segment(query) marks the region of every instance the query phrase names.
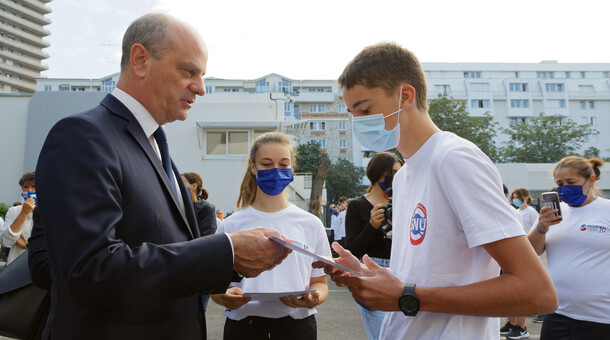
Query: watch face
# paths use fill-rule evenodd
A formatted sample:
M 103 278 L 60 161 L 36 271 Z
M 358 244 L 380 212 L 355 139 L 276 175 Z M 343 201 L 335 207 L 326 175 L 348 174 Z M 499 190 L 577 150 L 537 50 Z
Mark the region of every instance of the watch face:
M 411 314 L 416 314 L 419 309 L 419 303 L 415 297 L 407 295 L 401 297 L 400 301 L 400 305 L 401 309 L 404 313 Z

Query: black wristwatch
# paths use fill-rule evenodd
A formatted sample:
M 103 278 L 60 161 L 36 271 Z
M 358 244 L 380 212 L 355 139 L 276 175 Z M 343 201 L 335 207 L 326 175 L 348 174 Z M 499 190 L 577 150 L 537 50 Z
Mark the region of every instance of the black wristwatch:
M 420 302 L 418 298 L 415 293 L 415 284 L 406 284 L 404 288 L 402 296 L 399 298 L 398 303 L 400 309 L 404 314 L 406 316 L 415 316 L 419 310 L 420 306 Z

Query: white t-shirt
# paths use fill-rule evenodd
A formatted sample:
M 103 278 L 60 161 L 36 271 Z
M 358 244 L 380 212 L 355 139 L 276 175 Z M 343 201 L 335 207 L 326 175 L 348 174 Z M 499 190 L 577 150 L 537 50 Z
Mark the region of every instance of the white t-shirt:
M 537 220 L 539 215 L 537 211 L 532 207 L 528 205 L 527 207 L 522 210 L 517 208 L 517 212 L 521 220 L 525 233 L 528 234 L 534 224 Z
M 472 143 L 449 132 L 437 132 L 413 156 L 405 160 L 405 165 L 395 175 L 393 183 L 393 217 L 394 221 L 390 271 L 402 281 L 425 287 L 441 287 L 466 285 L 497 277 L 500 272 L 499 266 L 481 245 L 524 234 L 519 218 L 515 210 L 506 204 L 500 174 L 489 158 Z M 407 317 L 401 312 L 387 313 L 379 338 L 388 340 L 399 339 L 499 339 L 500 319 L 429 312 L 420 312 L 414 317 Z
M 339 213 L 337 217 L 336 228 L 334 231 L 334 240 L 336 241 L 346 237 L 346 231 L 345 227 L 346 213 L 347 210 L 344 210 Z
M 559 304 L 557 313 L 578 320 L 610 324 L 610 200 L 599 197 L 590 203 L 582 207 L 571 207 L 562 202 L 561 209 L 563 220 L 559 224 L 550 226 L 545 243 L 548 265 L 548 271 L 557 292 Z
M 11 247 L 8 255 L 7 264 L 9 264 L 27 250 L 16 245 L 16 244 L 21 235 L 27 241 L 31 234 L 33 223 L 32 213 L 28 214 L 21 230 L 19 233 L 14 233 L 10 227 L 21 212 L 24 205 L 22 205 L 9 208 L 6 215 L 6 227 L 0 235 L 0 243 L 5 247 Z
M 236 212 L 226 219 L 218 226 L 217 233 L 231 233 L 246 229 L 257 227 L 263 227 L 275 229 L 285 236 L 308 246 L 312 252 L 319 255 L 331 257 L 331 251 L 323 224 L 319 218 L 292 204 L 279 212 L 267 213 L 256 210 L 251 206 Z M 239 285 L 245 293 L 254 292 L 280 292 L 308 290 L 311 278 L 325 276 L 323 269 L 312 268 L 313 258 L 293 251 L 282 263 L 271 270 L 262 272 L 259 276 L 252 278 L 243 278 Z M 227 310 L 223 314 L 233 320 L 241 320 L 248 316 L 258 316 L 272 318 L 278 318 L 289 316 L 295 319 L 302 319 L 316 313 L 315 308 L 293 308 L 285 305 L 278 300 L 274 301 L 251 301 L 236 310 Z

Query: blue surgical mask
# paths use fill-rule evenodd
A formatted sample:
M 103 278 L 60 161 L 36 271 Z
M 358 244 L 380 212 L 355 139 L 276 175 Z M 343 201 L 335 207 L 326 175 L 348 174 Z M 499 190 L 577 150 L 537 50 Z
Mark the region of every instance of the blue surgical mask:
M 402 99 L 402 86 L 401 89 L 399 99 L 398 110 L 385 116 L 381 113 L 356 117 L 352 117 L 352 126 L 354 135 L 363 146 L 373 151 L 380 152 L 388 150 L 396 147 L 400 140 L 400 129 L 399 116 L 395 127 L 391 130 L 385 130 L 385 119 L 399 113 L 399 112 L 403 110 L 400 106 Z
M 512 202 L 514 206 L 518 208 L 522 206 L 523 202 L 521 200 L 517 199 L 513 199 Z
M 275 168 L 271 169 L 257 170 L 256 183 L 261 190 L 266 194 L 272 196 L 276 196 L 283 192 L 287 185 L 293 181 L 294 179 L 291 168 Z
M 583 193 L 583 185 L 562 185 L 557 188 L 557 192 L 562 201 L 563 201 L 567 204 L 572 207 L 577 207 L 581 205 L 585 202 L 588 197 L 587 195 Z

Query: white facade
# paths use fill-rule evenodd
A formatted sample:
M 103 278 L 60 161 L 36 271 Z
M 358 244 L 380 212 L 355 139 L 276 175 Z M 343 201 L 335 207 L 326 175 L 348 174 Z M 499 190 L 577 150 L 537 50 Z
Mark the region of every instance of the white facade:
M 46 4 L 52 0 L 34 0 L 18 1 L 0 0 L 0 93 L 33 93 L 36 88 L 36 78 L 40 77 L 40 72 L 49 68 L 40 62 L 50 56 L 42 50 L 51 45 L 42 38 L 51 34 L 44 27 L 52 22 L 44 16 L 52 11 Z
M 598 64 L 559 63 L 555 61 L 546 61 L 539 63 L 424 63 L 428 85 L 428 99 L 433 99 L 444 92 L 456 99 L 465 100 L 468 111 L 473 116 L 481 116 L 488 111 L 500 127 L 507 128 L 510 124 L 518 122 L 527 122 L 528 118 L 543 113 L 547 115 L 558 115 L 565 119 L 570 119 L 579 124 L 589 124 L 599 131 L 599 135 L 590 135 L 582 145 L 581 152 L 591 147 L 599 148 L 602 159 L 610 156 L 610 63 Z M 503 141 L 507 141 L 509 136 L 498 133 L 495 144 L 500 148 Z
M 102 91 L 109 92 L 113 90 L 119 77 L 120 73 L 118 72 L 102 78 L 96 79 L 66 78 L 37 78 L 36 89 L 37 92 L 62 91 L 78 91 L 82 92 L 89 91 Z

